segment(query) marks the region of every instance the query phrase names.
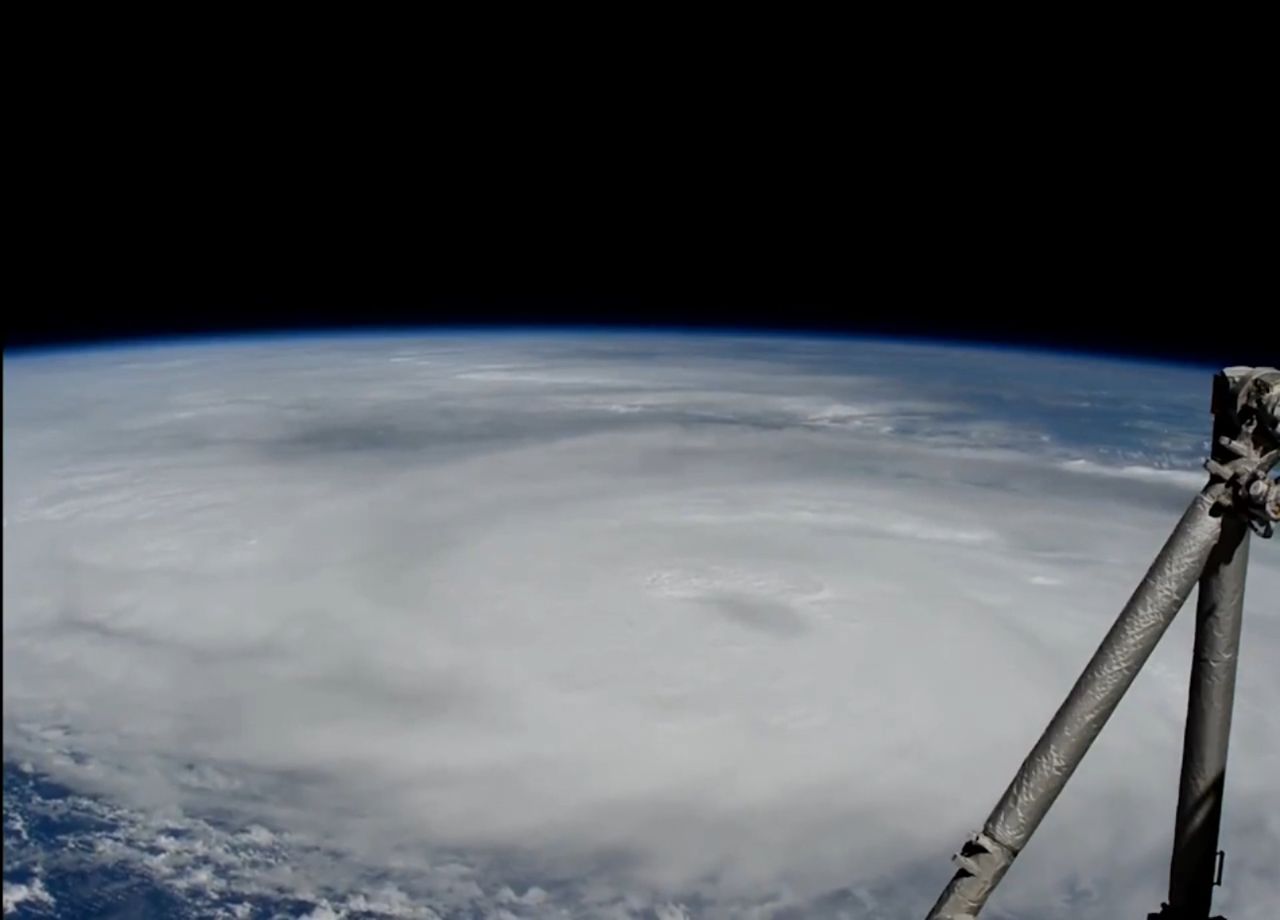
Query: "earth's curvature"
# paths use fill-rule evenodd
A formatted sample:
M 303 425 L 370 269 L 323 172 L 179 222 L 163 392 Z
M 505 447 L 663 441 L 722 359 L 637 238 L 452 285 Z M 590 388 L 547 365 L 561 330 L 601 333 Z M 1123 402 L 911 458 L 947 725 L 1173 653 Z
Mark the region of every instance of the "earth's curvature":
M 979 826 L 1202 481 L 1212 370 L 995 349 L 795 337 L 578 333 L 283 338 L 5 356 L 4 365 L 4 913 L 19 916 L 558 918 L 920 918 L 953 871 L 947 857 Z M 1193 623 L 1185 610 L 983 916 L 1112 920 L 1158 909 L 1166 885 Z M 1234 920 L 1269 918 L 1280 899 L 1280 603 L 1280 555 L 1261 540 L 1253 548 L 1224 821 L 1225 875 L 1215 906 Z

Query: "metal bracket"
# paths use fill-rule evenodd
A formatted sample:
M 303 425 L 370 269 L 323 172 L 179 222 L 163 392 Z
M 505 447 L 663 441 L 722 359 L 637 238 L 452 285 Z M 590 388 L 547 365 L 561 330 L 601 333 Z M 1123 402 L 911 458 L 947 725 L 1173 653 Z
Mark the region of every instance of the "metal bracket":
M 1243 516 L 1252 530 L 1262 538 L 1271 538 L 1280 519 L 1280 482 L 1270 476 L 1280 463 L 1280 372 L 1273 368 L 1252 368 L 1234 367 L 1226 369 L 1215 378 L 1213 409 L 1216 421 L 1211 457 L 1204 464 L 1211 477 L 1211 485 L 1219 485 L 1217 505 L 1224 510 L 1231 509 Z

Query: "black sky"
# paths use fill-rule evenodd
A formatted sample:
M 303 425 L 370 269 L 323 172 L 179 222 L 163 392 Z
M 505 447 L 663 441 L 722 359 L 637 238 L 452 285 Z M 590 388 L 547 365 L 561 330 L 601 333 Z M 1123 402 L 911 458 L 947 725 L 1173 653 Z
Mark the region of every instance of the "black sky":
M 11 255 L 24 283 L 6 318 L 5 348 L 160 335 L 378 326 L 657 325 L 861 332 L 1031 344 L 1228 363 L 1276 363 L 1275 346 L 1258 327 L 1272 305 L 1258 282 L 1268 257 L 1265 239 L 1237 214 L 1256 192 L 1261 158 L 1248 123 L 1189 91 L 1158 94 L 1084 85 L 1078 73 L 1031 82 L 996 73 L 847 86 L 824 74 L 832 93 L 821 96 L 739 74 L 710 94 L 628 85 L 585 94 L 586 75 L 570 74 L 573 95 L 509 79 L 494 93 L 472 84 L 426 87 L 412 100 L 355 94 L 340 78 L 228 88 L 225 69 L 168 90 L 156 73 L 112 64 L 42 105 L 17 193 L 27 205 Z
M 272 220 L 246 206 L 242 217 L 219 215 L 197 229 L 161 221 L 144 229 L 100 227 L 43 266 L 43 281 L 6 323 L 6 345 L 61 344 L 161 335 L 373 327 L 559 325 L 722 327 L 871 333 L 1028 344 L 1220 363 L 1275 363 L 1277 355 L 1262 326 L 1266 311 L 1225 252 L 1159 237 L 1137 241 L 1073 214 L 1058 225 L 995 226 L 915 208 L 905 217 L 882 201 L 875 212 L 844 220 L 804 207 L 761 211 L 742 224 L 723 214 L 695 220 L 675 202 L 662 214 L 610 197 L 616 213 L 552 211 L 549 201 L 534 206 L 546 216 L 512 220 L 494 203 L 481 220 L 458 212 L 389 217 L 379 208 L 333 212 L 316 225 L 297 212 Z

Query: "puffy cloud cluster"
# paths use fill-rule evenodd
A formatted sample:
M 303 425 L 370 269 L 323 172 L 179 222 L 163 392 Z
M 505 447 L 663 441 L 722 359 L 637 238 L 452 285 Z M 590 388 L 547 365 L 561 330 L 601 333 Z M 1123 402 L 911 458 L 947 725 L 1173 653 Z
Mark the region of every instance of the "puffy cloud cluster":
M 991 351 L 794 339 L 491 336 L 421 339 L 290 340 L 6 358 L 4 373 L 4 754 L 132 816 L 120 845 L 153 855 L 157 821 L 195 822 L 225 836 L 202 866 L 227 903 L 265 883 L 314 895 L 315 916 L 465 909 L 495 916 L 909 917 L 922 915 L 952 871 L 946 857 L 983 819 L 1195 491 L 1206 432 L 1209 371 Z M 1167 870 L 1191 640 L 1190 616 L 1176 623 L 989 909 L 992 918 L 1140 916 L 1160 904 Z M 1254 552 L 1223 837 L 1229 853 L 1221 910 L 1247 920 L 1280 898 L 1280 825 L 1278 692 L 1280 566 L 1270 545 Z M 288 876 L 230 844 L 256 829 L 288 844 Z

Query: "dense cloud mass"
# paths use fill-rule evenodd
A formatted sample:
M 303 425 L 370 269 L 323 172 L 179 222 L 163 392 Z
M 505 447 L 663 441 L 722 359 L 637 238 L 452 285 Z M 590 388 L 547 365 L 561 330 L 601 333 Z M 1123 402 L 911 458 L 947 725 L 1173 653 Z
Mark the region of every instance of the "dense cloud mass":
M 979 826 L 1202 481 L 1210 371 L 999 351 L 789 338 L 534 335 L 282 340 L 6 358 L 4 370 L 4 687 L 6 910 L 46 904 L 56 874 L 124 864 L 217 914 L 244 916 L 257 896 L 281 897 L 314 916 L 905 918 L 922 916 L 952 871 L 947 857 Z M 1134 918 L 1159 907 L 1166 883 L 1193 624 L 1183 613 L 989 907 L 990 918 Z M 1260 920 L 1280 898 L 1280 669 L 1280 564 L 1273 544 L 1253 549 L 1224 827 L 1228 871 L 1216 905 L 1234 920 Z M 54 783 L 75 791 L 77 846 L 56 854 L 29 845 L 24 816 Z

